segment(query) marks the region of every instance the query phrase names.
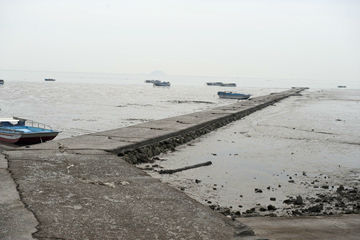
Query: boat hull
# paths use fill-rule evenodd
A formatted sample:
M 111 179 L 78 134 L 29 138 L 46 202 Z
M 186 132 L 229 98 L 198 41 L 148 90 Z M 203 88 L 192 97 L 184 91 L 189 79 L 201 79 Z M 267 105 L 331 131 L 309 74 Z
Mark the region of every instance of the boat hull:
M 252 95 L 247 94 L 243 94 L 230 92 L 218 92 L 218 96 L 221 98 L 226 99 L 232 99 L 243 100 L 247 99 Z
M 21 137 L 21 134 L 16 134 L 8 133 L 10 134 L 4 133 L 0 133 L 0 140 L 1 142 L 10 143 L 14 143 L 18 142 Z
M 7 134 L 1 133 L 0 136 L 0 141 L 8 143 L 23 145 L 40 143 L 48 141 L 54 139 L 58 134 L 58 132 L 49 132 L 45 133 L 34 133 L 14 134 Z

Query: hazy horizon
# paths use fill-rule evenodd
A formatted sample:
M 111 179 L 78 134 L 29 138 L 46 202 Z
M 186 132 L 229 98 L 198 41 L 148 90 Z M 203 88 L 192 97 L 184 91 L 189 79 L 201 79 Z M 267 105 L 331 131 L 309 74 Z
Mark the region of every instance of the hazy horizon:
M 70 1 L 35 0 L 31 1 L 19 0 L 12 1 L 0 0 L 0 32 L 1 36 L 0 53 L 0 70 L 12 69 L 29 71 L 91 73 L 101 73 L 133 75 L 147 75 L 154 71 L 160 71 L 170 76 L 220 77 L 246 79 L 288 79 L 290 85 L 302 80 L 313 81 L 320 86 L 352 83 L 358 86 L 360 81 L 360 2 L 352 0 L 342 1 L 293 1 L 270 0 L 272 1 L 198 0 L 191 1 L 157 0 L 153 1 L 137 0 L 129 2 L 109 0 L 105 1 L 86 0 Z

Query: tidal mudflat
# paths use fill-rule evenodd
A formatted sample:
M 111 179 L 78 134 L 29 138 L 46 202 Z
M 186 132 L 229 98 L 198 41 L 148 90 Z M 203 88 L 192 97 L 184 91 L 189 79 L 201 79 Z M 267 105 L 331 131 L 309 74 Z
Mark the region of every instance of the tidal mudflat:
M 242 119 L 178 148 L 173 152 L 161 155 L 153 164 L 146 164 L 138 166 L 147 169 L 148 173 L 178 188 L 200 202 L 231 217 L 267 215 L 274 216 L 313 215 L 330 215 L 344 213 L 359 213 L 360 157 L 360 90 L 335 90 L 311 90 L 284 100 L 275 105 L 254 113 Z M 212 160 L 212 165 L 184 171 L 169 175 L 157 173 L 162 169 L 174 169 Z

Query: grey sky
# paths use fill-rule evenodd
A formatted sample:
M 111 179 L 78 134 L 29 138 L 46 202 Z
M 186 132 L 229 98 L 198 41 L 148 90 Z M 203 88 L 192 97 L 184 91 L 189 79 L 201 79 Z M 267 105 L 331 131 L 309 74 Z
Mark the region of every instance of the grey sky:
M 0 69 L 9 69 L 90 72 L 139 73 L 161 70 L 169 74 L 277 78 L 302 78 L 324 80 L 335 80 L 348 79 L 354 81 L 360 80 L 360 1 L 280 0 L 255 1 L 225 0 L 134 0 L 130 1 L 102 0 L 0 0 Z

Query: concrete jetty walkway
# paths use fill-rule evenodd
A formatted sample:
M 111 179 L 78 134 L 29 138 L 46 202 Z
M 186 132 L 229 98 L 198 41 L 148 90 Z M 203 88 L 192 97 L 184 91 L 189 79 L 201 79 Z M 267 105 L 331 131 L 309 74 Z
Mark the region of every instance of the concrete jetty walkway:
M 0 157 L 1 162 L 0 177 L 2 183 L 0 189 L 0 240 L 42 239 L 64 239 L 68 240 L 105 239 L 256 239 L 252 230 L 240 222 L 231 220 L 190 198 L 182 192 L 154 179 L 131 164 L 145 161 L 161 152 L 166 151 L 226 124 L 299 92 L 304 88 L 294 88 L 287 91 L 272 94 L 205 111 L 150 122 L 124 128 L 70 138 L 22 148 L 9 149 L 3 153 L 5 157 Z

